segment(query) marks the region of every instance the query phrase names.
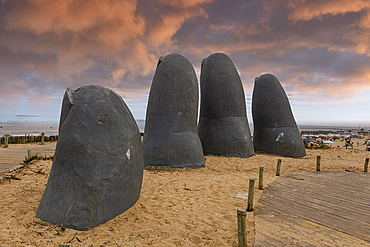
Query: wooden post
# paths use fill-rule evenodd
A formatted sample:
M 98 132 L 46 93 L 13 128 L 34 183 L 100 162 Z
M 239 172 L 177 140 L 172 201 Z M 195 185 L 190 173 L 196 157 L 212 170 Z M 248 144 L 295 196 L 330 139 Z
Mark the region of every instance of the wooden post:
M 29 148 L 28 153 L 28 160 L 30 160 L 32 156 L 31 154 L 31 150 Z
M 8 134 L 5 135 L 5 140 L 4 147 L 8 147 Z
M 364 172 L 368 172 L 368 168 L 369 158 L 366 158 L 365 161 L 364 168 Z
M 321 156 L 317 156 L 317 162 L 316 171 L 320 171 L 320 166 Z
M 44 133 L 42 133 L 41 138 L 41 145 L 45 145 L 44 142 Z
M 248 198 L 247 211 L 251 211 L 253 210 L 253 206 L 254 192 L 255 179 L 250 179 L 249 182 L 249 187 Z
M 60 246 L 58 247 L 73 247 L 73 244 L 69 243 L 63 243 L 58 245 Z
M 247 240 L 246 221 L 246 210 L 242 209 L 238 209 L 237 212 L 238 230 L 238 237 L 239 247 L 246 247 L 247 245 Z
M 263 172 L 264 168 L 262 167 L 260 167 L 259 170 L 259 184 L 258 189 L 263 190 Z
M 280 159 L 278 159 L 277 165 L 276 176 L 280 176 L 281 162 L 283 161 Z

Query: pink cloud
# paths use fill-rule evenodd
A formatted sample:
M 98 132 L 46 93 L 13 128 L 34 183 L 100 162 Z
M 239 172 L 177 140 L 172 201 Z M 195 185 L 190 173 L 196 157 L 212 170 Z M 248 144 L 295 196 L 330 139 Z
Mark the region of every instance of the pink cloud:
M 352 91 L 369 86 L 370 50 L 370 41 L 367 34 L 370 24 L 370 2 L 363 0 L 348 1 L 340 0 L 330 0 L 326 1 L 312 0 L 243 1 L 235 0 L 232 4 L 226 1 L 198 0 L 176 0 L 118 1 L 98 0 L 88 1 L 66 0 L 39 0 L 1 2 L 7 11 L 0 12 L 0 98 L 15 99 L 31 94 L 34 99 L 38 95 L 64 92 L 67 87 L 75 88 L 88 84 L 102 84 L 116 90 L 129 99 L 140 98 L 148 92 L 159 56 L 175 52 L 187 57 L 199 72 L 201 60 L 214 52 L 224 52 L 230 56 L 241 73 L 246 90 L 252 90 L 254 78 L 266 72 L 276 74 L 289 89 L 315 96 L 319 90 L 333 95 L 337 92 Z
M 357 12 L 369 7 L 370 7 L 370 2 L 366 0 L 355 0 L 351 1 L 343 0 L 328 0 L 324 1 L 318 0 L 282 0 L 278 1 L 264 1 L 264 8 L 270 12 L 276 11 L 276 9 L 285 8 L 288 10 L 287 13 L 288 19 L 293 21 L 294 23 L 298 21 L 308 21 L 313 19 L 317 19 L 322 20 L 323 17 L 327 15 L 341 15 L 352 12 Z
M 91 28 L 103 25 L 108 30 L 100 30 L 104 33 L 115 29 L 116 36 L 121 33 L 118 37 L 118 40 L 125 41 L 133 36 L 137 36 L 143 34 L 144 24 L 144 18 L 136 15 L 136 6 L 137 2 L 135 0 L 117 1 L 101 1 L 97 0 L 89 1 L 63 0 L 57 0 L 53 1 L 45 0 L 37 0 L 33 1 L 24 1 L 18 2 L 16 6 L 4 16 L 7 30 L 22 30 L 35 32 L 39 34 L 51 32 L 62 35 L 69 31 L 87 33 Z M 99 35 L 96 35 L 99 41 Z

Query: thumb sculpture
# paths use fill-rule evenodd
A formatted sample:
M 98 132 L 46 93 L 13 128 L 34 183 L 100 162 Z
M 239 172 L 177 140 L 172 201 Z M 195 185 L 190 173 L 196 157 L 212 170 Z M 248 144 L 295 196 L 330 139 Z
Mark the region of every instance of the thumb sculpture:
M 254 124 L 254 132 L 253 141 L 255 150 L 267 153 L 290 157 L 304 157 L 306 154 L 304 144 L 292 113 L 288 98 L 282 86 L 277 78 L 270 74 L 265 74 L 255 79 L 255 82 L 252 101 L 252 112 Z
M 56 147 L 55 156 L 48 181 L 35 217 L 52 224 L 61 224 L 65 227 L 80 230 L 87 230 L 104 223 L 125 211 L 135 204 L 139 197 L 143 178 L 143 162 L 141 138 L 137 125 L 130 111 L 120 96 L 108 89 L 100 86 L 89 85 L 81 87 L 76 90 L 67 89 L 63 99 L 59 130 L 59 139 Z
M 205 159 L 197 131 L 198 99 L 199 95 L 196 75 L 192 65 L 186 58 L 178 54 L 171 54 L 164 57 L 160 57 L 150 90 L 146 116 L 145 128 L 143 142 L 144 166 L 165 167 L 178 167 L 195 168 L 204 166 Z
M 232 61 L 227 55 L 220 53 L 215 53 L 204 59 L 202 63 L 200 82 L 201 90 L 201 99 L 200 116 L 198 128 L 198 133 L 202 143 L 203 149 L 205 154 L 228 156 L 249 157 L 255 155 L 246 113 L 246 108 L 244 91 L 240 77 Z

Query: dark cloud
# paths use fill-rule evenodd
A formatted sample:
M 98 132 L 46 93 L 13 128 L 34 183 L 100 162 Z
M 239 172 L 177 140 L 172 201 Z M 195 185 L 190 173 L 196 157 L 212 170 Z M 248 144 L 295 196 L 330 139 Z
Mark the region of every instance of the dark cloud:
M 118 92 L 136 109 L 143 108 L 159 56 L 175 52 L 185 55 L 194 65 L 198 74 L 202 59 L 215 52 L 224 52 L 232 58 L 241 75 L 247 95 L 252 90 L 255 77 L 265 73 L 273 73 L 279 78 L 288 91 L 293 92 L 294 97 L 309 95 L 320 98 L 322 94 L 334 95 L 338 92 L 349 92 L 362 88 L 370 88 L 370 39 L 367 34 L 370 28 L 370 2 L 365 0 L 333 0 L 323 1 L 281 0 L 273 1 L 263 0 L 235 1 L 209 0 L 137 0 L 116 1 L 112 0 L 101 0 L 86 1 L 68 0 L 40 1 L 6 0 L 0 2 L 0 107 L 13 107 L 21 98 L 28 97 L 29 103 L 36 104 L 35 98 L 42 95 L 45 102 L 63 94 L 66 87 L 76 88 L 88 84 L 101 84 L 109 87 Z
M 241 73 L 245 86 L 249 91 L 255 77 L 263 73 L 273 73 L 278 76 L 287 88 L 297 92 L 317 94 L 318 89 L 332 96 L 338 92 L 356 90 L 361 87 L 370 87 L 368 78 L 370 62 L 369 58 L 368 37 L 364 36 L 364 30 L 359 23 L 365 26 L 362 21 L 369 11 L 367 1 L 357 1 L 347 9 L 347 2 L 339 1 L 287 1 L 274 1 L 275 5 L 269 1 L 257 1 L 250 4 L 239 2 L 232 5 L 224 6 L 219 2 L 215 2 L 209 5 L 206 10 L 212 9 L 206 18 L 200 17 L 196 19 L 196 23 L 185 23 L 183 27 L 175 36 L 183 49 L 207 56 L 206 53 L 219 51 L 226 52 L 233 60 Z M 186 39 L 187 33 L 190 33 L 190 39 Z M 202 59 L 196 56 L 197 61 Z

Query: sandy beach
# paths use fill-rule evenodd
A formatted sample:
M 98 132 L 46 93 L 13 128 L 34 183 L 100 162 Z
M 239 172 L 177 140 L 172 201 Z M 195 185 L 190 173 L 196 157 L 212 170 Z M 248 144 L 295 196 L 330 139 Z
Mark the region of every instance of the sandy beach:
M 46 156 L 50 156 L 54 155 L 57 141 L 53 142 L 45 142 L 45 145 L 35 144 L 37 143 L 29 144 L 9 144 L 9 148 L 4 148 L 0 145 L 0 177 L 5 173 L 9 171 L 13 170 L 21 166 L 20 162 L 21 164 L 28 155 L 28 150 L 31 150 L 31 156 L 34 154 L 40 154 Z
M 0 176 L 16 176 L 21 180 L 7 179 L 0 184 L 0 195 L 2 199 L 0 214 L 0 246 L 57 246 L 61 243 L 71 243 L 75 246 L 98 246 L 118 242 L 111 246 L 191 246 L 201 243 L 200 246 L 237 246 L 237 224 L 236 213 L 238 208 L 246 208 L 246 199 L 233 198 L 235 194 L 248 191 L 248 179 L 255 178 L 257 182 L 259 166 L 264 166 L 264 182 L 265 186 L 275 180 L 276 164 L 278 159 L 282 159 L 281 175 L 285 175 L 297 171 L 314 171 L 316 167 L 316 156 L 321 155 L 321 171 L 362 171 L 365 159 L 370 157 L 370 153 L 363 144 L 350 150 L 343 148 L 344 142 L 336 141 L 332 148 L 326 149 L 307 149 L 307 156 L 303 158 L 289 158 L 261 153 L 249 158 L 207 156 L 206 167 L 198 169 L 163 169 L 145 168 L 144 173 L 143 184 L 140 197 L 136 204 L 127 211 L 106 223 L 88 231 L 78 231 L 48 224 L 36 218 L 36 211 L 45 187 L 51 167 L 53 161 L 33 161 L 27 166 Z M 254 217 L 253 212 L 248 214 L 248 244 L 254 243 Z M 256 205 L 263 191 L 256 188 L 254 205 Z M 1 146 L 0 153 L 4 150 Z M 153 235 L 166 234 L 162 236 Z

